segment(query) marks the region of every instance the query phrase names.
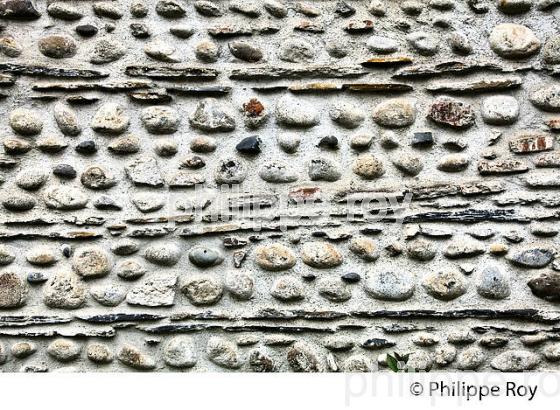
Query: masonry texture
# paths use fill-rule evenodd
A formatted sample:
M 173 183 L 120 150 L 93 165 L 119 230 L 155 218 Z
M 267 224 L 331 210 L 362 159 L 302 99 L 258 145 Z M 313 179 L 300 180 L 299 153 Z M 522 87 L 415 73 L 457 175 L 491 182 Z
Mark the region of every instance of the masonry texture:
M 560 263 L 558 241 L 560 210 L 560 153 L 556 136 L 560 129 L 560 68 L 559 0 L 289 1 L 168 0 L 62 1 L 0 0 L 0 339 L 0 372 L 81 371 L 162 371 L 349 372 L 388 371 L 386 354 L 408 355 L 409 369 L 437 371 L 476 370 L 517 371 L 558 369 L 560 361 Z

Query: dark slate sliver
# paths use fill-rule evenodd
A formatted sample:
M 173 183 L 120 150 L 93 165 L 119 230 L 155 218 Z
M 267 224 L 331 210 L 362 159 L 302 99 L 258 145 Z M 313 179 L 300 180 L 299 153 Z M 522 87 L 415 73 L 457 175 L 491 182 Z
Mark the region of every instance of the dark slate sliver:
M 394 342 L 390 341 L 386 339 L 378 338 L 370 338 L 372 339 L 368 339 L 361 344 L 361 347 L 365 349 L 372 350 L 379 349 L 383 349 L 395 346 L 397 344 Z
M 215 79 L 219 73 L 216 69 L 196 67 L 184 67 L 180 68 L 175 66 L 171 67 L 159 66 L 127 66 L 125 70 L 126 75 L 134 77 L 142 77 L 165 80 L 206 80 Z
M 289 79 L 294 79 L 315 77 L 319 78 L 344 78 L 359 77 L 367 74 L 367 71 L 358 66 L 352 66 L 340 67 L 332 66 L 312 65 L 301 67 L 282 67 L 272 66 L 256 67 L 233 69 L 229 77 L 230 79 L 239 80 L 258 80 Z
M 70 78 L 88 78 L 92 79 L 97 78 L 105 78 L 109 76 L 109 73 L 95 70 L 71 68 L 59 68 L 37 65 L 25 65 L 13 63 L 0 63 L 0 73 L 7 73 L 17 75 L 21 75 L 37 77 L 47 77 Z
M 428 147 L 434 144 L 434 140 L 433 136 L 431 132 L 415 132 L 413 135 L 412 142 L 411 140 L 411 145 L 417 147 Z

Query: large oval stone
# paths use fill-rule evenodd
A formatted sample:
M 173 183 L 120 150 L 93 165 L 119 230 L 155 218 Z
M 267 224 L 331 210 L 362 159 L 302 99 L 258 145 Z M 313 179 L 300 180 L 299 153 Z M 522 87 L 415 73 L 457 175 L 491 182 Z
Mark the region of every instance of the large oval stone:
M 159 134 L 167 134 L 174 133 L 179 128 L 180 120 L 178 113 L 173 107 L 154 106 L 143 109 L 141 116 L 141 120 L 144 126 L 150 133 Z
M 196 275 L 188 278 L 181 287 L 182 292 L 186 295 L 193 305 L 197 306 L 212 305 L 218 302 L 221 298 L 223 294 L 223 283 L 213 276 L 209 275 Z
M 429 273 L 424 279 L 423 286 L 427 293 L 437 299 L 447 301 L 455 299 L 466 293 L 467 289 L 467 283 L 461 273 L 451 270 L 447 271 Z
M 227 157 L 219 160 L 216 168 L 214 174 L 214 179 L 217 184 L 225 184 L 229 185 L 238 184 L 244 181 L 246 177 L 248 172 L 248 168 L 246 163 L 242 160 L 234 157 Z
M 235 271 L 228 274 L 225 279 L 225 287 L 229 293 L 234 299 L 241 300 L 250 300 L 253 296 L 255 285 L 255 280 L 253 276 L 250 272 L 243 272 Z
M 301 253 L 303 262 L 308 265 L 317 268 L 330 268 L 338 266 L 342 263 L 343 257 L 336 247 L 329 243 L 316 241 L 314 242 L 308 242 L 303 245 Z
M 117 356 L 118 360 L 123 364 L 138 370 L 150 370 L 156 368 L 156 363 L 154 359 L 150 356 L 143 353 L 136 347 L 129 344 L 125 344 L 120 350 Z
M 276 106 L 276 119 L 279 124 L 290 127 L 297 127 L 308 128 L 319 124 L 320 120 L 318 111 L 314 107 L 307 103 L 290 96 L 283 96 L 278 102 Z
M 97 132 L 111 134 L 121 134 L 130 126 L 130 119 L 121 105 L 117 103 L 109 102 L 101 106 L 96 113 L 91 123 L 91 128 Z
M 175 286 L 177 279 L 175 275 L 169 274 L 159 273 L 144 279 L 137 285 L 129 291 L 126 297 L 126 301 L 128 304 L 152 307 L 171 306 L 174 304 L 175 290 Z
M 480 274 L 476 288 L 478 293 L 485 298 L 494 299 L 504 299 L 510 295 L 510 275 L 502 270 L 498 265 L 490 265 L 485 267 L 484 267 Z
M 556 84 L 541 86 L 530 93 L 529 98 L 532 104 L 541 109 L 548 112 L 560 112 L 560 86 Z
M 73 360 L 77 358 L 81 353 L 82 349 L 81 345 L 71 340 L 67 339 L 58 339 L 51 342 L 47 348 L 47 352 L 52 358 L 61 362 L 68 362 Z
M 486 360 L 486 356 L 480 348 L 476 347 L 471 347 L 464 350 L 457 355 L 457 368 L 461 370 L 475 370 L 481 366 Z
M 26 136 L 32 136 L 41 133 L 43 126 L 43 120 L 40 113 L 35 110 L 24 108 L 17 108 L 9 113 L 9 125 L 18 134 Z
M 208 357 L 212 362 L 221 367 L 231 369 L 238 369 L 243 363 L 236 345 L 228 340 L 220 337 L 213 336 L 208 341 L 206 351 Z
M 48 208 L 58 209 L 64 211 L 70 211 L 85 208 L 88 202 L 88 196 L 81 191 L 68 185 L 62 186 L 54 186 L 48 189 L 45 193 L 45 203 Z
M 381 126 L 389 128 L 399 128 L 409 126 L 415 122 L 416 116 L 416 109 L 414 103 L 407 99 L 403 98 L 394 98 L 380 103 L 374 108 L 372 116 L 374 121 Z
M 458 129 L 466 129 L 471 127 L 475 122 L 475 112 L 471 105 L 468 104 L 450 97 L 438 97 L 431 105 L 427 117 L 436 123 Z
M 181 252 L 178 246 L 172 243 L 162 243 L 160 244 L 155 244 L 148 247 L 145 252 L 144 257 L 149 261 L 155 264 L 166 266 L 172 266 L 176 264 L 179 260 L 181 256 Z
M 295 265 L 296 261 L 293 251 L 285 245 L 278 243 L 274 243 L 272 244 L 258 247 L 255 253 L 255 261 L 260 268 L 271 271 L 279 271 L 289 269 Z
M 8 265 L 12 263 L 16 258 L 16 250 L 10 246 L 6 245 L 0 245 L 0 266 Z
M 26 283 L 16 274 L 12 272 L 5 272 L 0 275 L 0 308 L 11 308 L 18 307 L 24 304 L 27 298 L 28 290 Z
M 541 43 L 532 30 L 523 25 L 506 23 L 495 26 L 492 31 L 489 38 L 490 47 L 495 53 L 504 58 L 509 59 L 521 59 L 529 57 L 536 53 L 540 49 Z
M 516 98 L 511 96 L 503 96 L 499 95 L 485 98 L 482 102 L 482 117 L 485 123 L 493 125 L 506 125 L 514 123 L 517 119 L 519 114 L 519 104 Z
M 467 258 L 476 256 L 484 253 L 485 251 L 484 244 L 480 242 L 470 239 L 461 238 L 457 238 L 448 244 L 444 251 L 444 255 L 448 258 L 452 259 Z
M 492 368 L 505 372 L 520 372 L 530 370 L 536 367 L 540 362 L 540 357 L 535 353 L 523 350 L 509 350 L 495 357 L 491 362 Z
M 57 103 L 54 107 L 54 117 L 57 124 L 59 128 L 64 135 L 73 136 L 79 135 L 81 132 L 81 128 L 78 121 L 77 113 L 71 108 L 69 106 L 62 103 Z
M 538 297 L 548 301 L 555 302 L 560 301 L 560 273 L 553 271 L 543 273 L 538 276 L 531 279 L 527 283 L 533 294 Z
M 107 252 L 98 246 L 89 246 L 78 249 L 74 254 L 72 264 L 74 271 L 84 278 L 91 278 L 104 276 L 108 274 L 112 267 L 112 262 Z
M 63 34 L 59 35 L 51 35 L 44 37 L 40 39 L 38 44 L 40 52 L 47 57 L 59 59 L 72 57 L 76 54 L 77 48 L 76 43 L 73 38 L 68 35 Z
M 3 0 L 0 4 L 0 18 L 4 19 L 26 21 L 36 20 L 36 19 L 40 18 L 41 14 L 35 7 L 32 0 Z
M 335 302 L 343 302 L 350 299 L 352 295 L 352 291 L 350 286 L 348 285 L 338 277 L 327 277 L 329 278 L 324 278 L 318 281 L 317 286 L 318 291 L 321 296 L 330 301 Z
M 281 301 L 286 302 L 290 302 L 299 300 L 303 299 L 305 295 L 303 285 L 300 280 L 295 278 L 291 276 L 284 276 L 277 279 L 273 284 L 270 292 L 273 297 Z
M 163 358 L 166 364 L 172 367 L 179 368 L 186 368 L 193 367 L 197 361 L 197 357 L 193 341 L 189 336 L 177 336 L 168 340 L 163 347 Z
M 71 309 L 75 309 L 79 307 L 85 302 L 86 296 L 86 289 L 78 276 L 71 272 L 63 271 L 57 273 L 51 277 L 44 288 L 43 299 L 45 305 L 54 308 Z
M 189 252 L 189 260 L 195 265 L 202 268 L 205 268 L 217 265 L 223 262 L 224 258 L 220 252 L 217 249 L 199 246 L 192 248 Z
M 289 365 L 294 372 L 321 372 L 325 370 L 320 355 L 315 347 L 306 342 L 298 341 L 288 350 L 287 359 Z
M 388 271 L 379 271 L 368 274 L 364 285 L 366 292 L 376 299 L 395 301 L 402 301 L 408 299 L 413 295 L 415 287 L 414 275 L 400 271 Z
M 507 259 L 515 265 L 526 268 L 540 268 L 544 267 L 550 263 L 554 256 L 552 249 L 538 246 L 534 247 L 516 250 L 507 255 Z

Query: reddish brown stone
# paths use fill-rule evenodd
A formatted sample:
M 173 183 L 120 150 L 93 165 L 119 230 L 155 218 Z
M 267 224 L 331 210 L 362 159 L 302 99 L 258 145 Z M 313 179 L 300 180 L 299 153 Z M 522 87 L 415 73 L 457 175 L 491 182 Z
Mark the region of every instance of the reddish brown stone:
M 324 32 L 324 28 L 321 24 L 312 22 L 308 20 L 303 20 L 294 26 L 294 30 L 298 31 L 302 31 L 314 33 L 322 33 Z
M 243 104 L 243 108 L 246 114 L 251 117 L 259 117 L 264 110 L 264 107 L 262 103 L 257 99 L 255 98 L 251 98 L 248 102 Z
M 296 188 L 291 190 L 288 195 L 291 200 L 299 202 L 304 201 L 313 201 L 320 200 L 321 189 L 318 187 L 302 187 L 300 188 Z
M 546 125 L 548 126 L 551 131 L 560 131 L 560 118 L 553 118 L 547 121 L 546 120 Z
M 518 154 L 538 152 L 552 150 L 554 146 L 554 140 L 552 136 L 544 134 L 530 133 L 530 132 L 519 136 L 509 142 L 509 146 L 511 151 Z
M 461 129 L 465 129 L 471 127 L 475 122 L 475 114 L 473 109 L 470 105 L 448 97 L 442 97 L 435 100 L 432 104 L 427 115 L 429 119 L 439 124 Z
M 361 21 L 355 21 L 351 22 L 345 27 L 345 31 L 349 32 L 350 33 L 364 33 L 369 32 L 373 30 L 373 21 L 369 20 L 365 20 Z

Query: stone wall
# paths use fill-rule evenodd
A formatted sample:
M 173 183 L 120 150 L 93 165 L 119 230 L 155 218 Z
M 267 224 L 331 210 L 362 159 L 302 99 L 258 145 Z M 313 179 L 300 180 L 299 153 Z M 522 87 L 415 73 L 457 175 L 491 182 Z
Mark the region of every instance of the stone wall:
M 0 223 L 0 371 L 362 371 L 387 370 L 387 354 L 409 355 L 407 367 L 432 371 L 557 369 L 560 358 L 560 259 L 556 259 L 560 195 L 560 157 L 555 134 L 560 128 L 560 85 L 555 82 L 560 61 L 559 0 L 292 1 L 184 0 L 52 1 L 0 0 Z

